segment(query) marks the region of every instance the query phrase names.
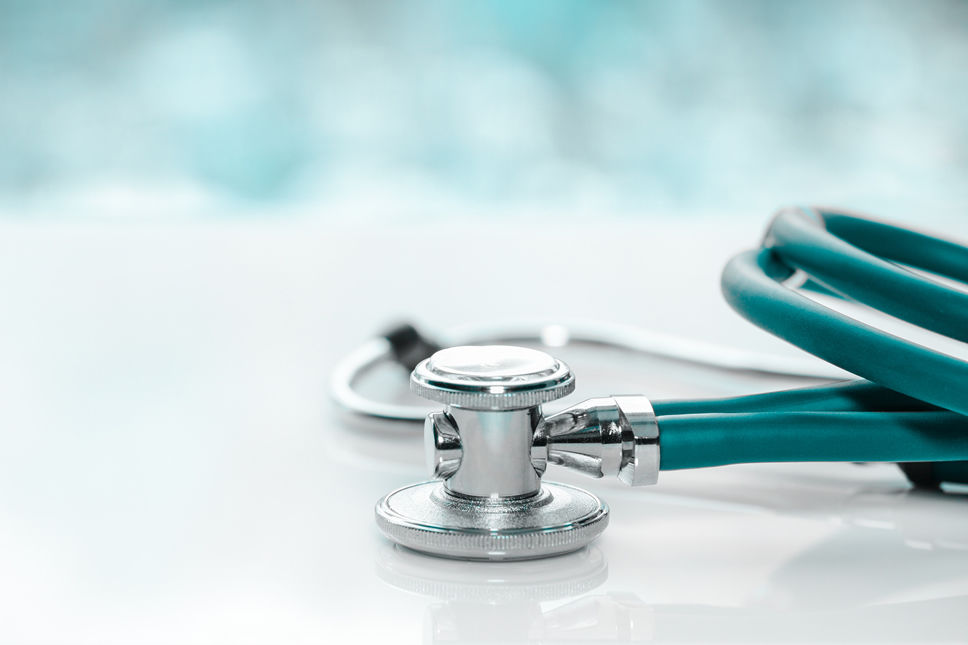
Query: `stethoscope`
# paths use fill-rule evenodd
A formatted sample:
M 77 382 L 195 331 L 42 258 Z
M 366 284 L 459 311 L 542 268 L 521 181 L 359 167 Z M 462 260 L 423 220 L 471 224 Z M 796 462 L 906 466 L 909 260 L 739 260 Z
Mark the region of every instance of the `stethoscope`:
M 968 247 L 899 227 L 844 213 L 812 208 L 789 208 L 775 215 L 759 249 L 739 254 L 726 265 L 720 282 L 728 303 L 750 321 L 832 365 L 753 354 L 610 325 L 463 330 L 439 345 L 404 325 L 348 355 L 333 375 L 333 395 L 349 412 L 386 421 L 423 421 L 427 460 L 435 479 L 394 490 L 376 504 L 376 524 L 394 542 L 429 554 L 466 559 L 509 560 L 542 557 L 575 551 L 597 537 L 608 524 L 608 506 L 587 490 L 541 480 L 549 464 L 563 465 L 595 477 L 613 475 L 632 486 L 656 483 L 659 471 L 755 462 L 848 461 L 897 462 L 915 485 L 931 487 L 968 480 L 968 361 L 887 332 L 831 308 L 806 295 L 810 291 L 851 300 L 955 341 L 968 342 Z M 725 369 L 800 376 L 813 379 L 843 379 L 847 373 L 862 377 L 797 389 L 719 399 L 651 401 L 641 394 L 593 398 L 558 412 L 546 413 L 544 406 L 574 391 L 575 378 L 567 364 L 540 350 L 512 345 L 526 340 L 553 347 L 572 342 L 602 344 Z M 367 372 L 386 360 L 411 368 L 410 391 L 439 405 L 429 409 L 377 402 L 360 395 L 355 386 Z

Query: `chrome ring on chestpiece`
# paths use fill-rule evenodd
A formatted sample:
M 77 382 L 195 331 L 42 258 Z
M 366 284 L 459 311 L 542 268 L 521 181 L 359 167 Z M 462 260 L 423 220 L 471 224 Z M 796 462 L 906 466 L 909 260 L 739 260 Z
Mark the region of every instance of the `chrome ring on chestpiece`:
M 541 405 L 572 393 L 576 381 L 567 365 L 538 350 L 507 346 L 466 346 L 441 350 L 416 366 L 410 379 L 413 392 L 447 406 L 443 411 L 431 413 L 424 424 L 429 467 L 438 480 L 403 487 L 385 496 L 376 507 L 376 523 L 386 536 L 403 546 L 440 556 L 469 559 L 502 560 L 532 559 L 569 552 L 583 547 L 600 534 L 608 524 L 608 508 L 597 496 L 576 487 L 540 481 L 548 463 L 569 466 L 595 477 L 613 474 L 630 484 L 655 483 L 659 464 L 658 426 L 647 399 L 640 396 L 594 399 L 547 418 L 542 415 Z

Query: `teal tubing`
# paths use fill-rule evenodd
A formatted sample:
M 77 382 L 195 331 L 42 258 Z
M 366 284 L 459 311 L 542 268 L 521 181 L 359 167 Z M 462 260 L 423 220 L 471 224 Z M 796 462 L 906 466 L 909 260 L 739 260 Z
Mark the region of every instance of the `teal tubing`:
M 685 415 L 660 418 L 662 469 L 668 470 L 753 462 L 826 461 L 879 461 L 896 462 L 968 460 L 968 418 L 949 412 L 766 412 L 752 413 Z
M 786 285 L 803 279 L 827 292 L 855 300 L 934 332 L 968 343 L 968 294 L 907 266 L 968 283 L 968 247 L 900 228 L 841 213 L 804 209 L 787 209 L 775 216 L 761 249 L 740 254 L 728 263 L 722 275 L 722 289 L 729 304 L 753 323 L 799 347 L 865 379 L 810 388 L 708 401 L 661 401 L 654 404 L 661 432 L 661 468 L 676 469 L 762 461 L 819 461 L 958 462 L 968 460 L 968 398 L 968 362 L 879 330 L 824 306 Z M 947 480 L 968 482 L 968 464 L 936 464 Z
M 816 302 L 801 294 L 778 283 L 790 271 L 769 248 L 756 252 L 746 252 L 734 258 L 727 264 L 722 281 L 724 292 L 730 305 L 752 322 L 791 343 L 848 371 L 887 388 L 959 413 L 968 414 L 968 363 L 882 331 L 844 315 Z
M 719 399 L 677 400 L 657 401 L 652 404 L 657 417 L 690 414 L 815 411 L 820 410 L 830 412 L 864 411 L 873 412 L 897 412 L 935 411 L 940 409 L 923 401 L 887 389 L 865 380 L 854 380 L 825 385 Z
M 968 280 L 968 248 L 900 228 L 839 214 L 816 213 L 813 217 L 801 210 L 781 212 L 774 220 L 767 237 L 770 247 L 764 250 L 780 260 L 785 266 L 801 270 L 817 282 L 835 292 L 891 315 L 955 339 L 968 342 L 968 294 L 894 263 L 900 262 L 957 280 Z M 883 254 L 883 258 L 864 250 L 869 237 L 873 243 L 868 246 Z M 832 231 L 842 231 L 848 239 L 839 237 Z M 724 291 L 728 279 L 723 275 Z

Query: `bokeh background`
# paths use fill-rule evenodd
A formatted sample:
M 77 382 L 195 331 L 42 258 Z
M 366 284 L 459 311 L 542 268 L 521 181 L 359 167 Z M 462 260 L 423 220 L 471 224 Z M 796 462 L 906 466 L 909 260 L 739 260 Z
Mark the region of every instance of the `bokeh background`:
M 0 215 L 7 217 L 287 217 L 394 219 L 418 217 L 584 217 L 754 213 L 761 219 L 778 205 L 805 200 L 897 214 L 958 215 L 968 203 L 968 4 L 956 0 L 841 2 L 708 1 L 306 2 L 207 2 L 103 0 L 68 2 L 6 0 L 0 7 Z
M 615 520 L 593 556 L 607 562 L 608 578 L 579 602 L 546 596 L 552 579 L 574 594 L 585 574 L 573 558 L 520 574 L 395 562 L 373 524 L 373 503 L 389 490 L 426 477 L 419 433 L 354 424 L 329 396 L 332 371 L 352 349 L 396 321 L 409 320 L 435 338 L 457 325 L 528 320 L 621 324 L 724 347 L 804 360 L 807 356 L 733 313 L 720 294 L 719 275 L 729 256 L 756 245 L 774 208 L 796 202 L 842 205 L 968 240 L 968 3 L 949 0 L 871 1 L 410 1 L 0 0 L 0 643 L 102 645 L 426 642 L 450 639 L 454 623 L 478 642 L 524 642 L 562 629 L 586 642 L 639 637 L 666 642 L 964 642 L 968 600 L 965 500 L 911 494 L 894 466 L 764 464 L 663 474 L 661 487 L 641 493 L 558 470 L 554 478 L 595 490 L 612 505 Z M 575 398 L 640 391 L 657 399 L 729 395 L 790 385 L 762 374 L 747 378 L 594 348 L 559 348 L 580 382 Z M 384 401 L 407 395 L 406 372 L 387 369 L 360 388 Z M 510 583 L 501 605 L 491 582 Z

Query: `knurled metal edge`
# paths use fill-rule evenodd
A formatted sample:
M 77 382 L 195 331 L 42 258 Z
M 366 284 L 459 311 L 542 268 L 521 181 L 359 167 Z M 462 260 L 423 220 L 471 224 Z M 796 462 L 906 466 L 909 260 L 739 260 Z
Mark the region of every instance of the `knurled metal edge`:
M 608 525 L 608 508 L 602 508 L 598 513 L 580 525 L 570 525 L 554 529 L 536 529 L 532 532 L 470 534 L 454 531 L 433 530 L 412 525 L 398 523 L 381 515 L 378 508 L 376 515 L 377 525 L 386 537 L 405 547 L 439 556 L 455 558 L 481 560 L 507 560 L 541 558 L 569 553 L 585 546 L 601 534 Z
M 575 379 L 570 375 L 568 380 L 547 389 L 498 393 L 464 391 L 445 389 L 438 385 L 427 385 L 411 377 L 411 391 L 418 396 L 450 405 L 471 409 L 494 410 L 507 410 L 533 407 L 571 394 L 575 388 Z
M 380 501 L 375 508 L 375 518 L 378 527 L 385 536 L 395 542 L 413 550 L 444 557 L 479 560 L 504 560 L 531 559 L 564 554 L 582 548 L 601 534 L 609 524 L 609 507 L 599 500 L 599 506 L 595 511 L 566 524 L 553 527 L 536 527 L 532 529 L 516 529 L 504 531 L 463 530 L 422 526 L 408 519 L 387 506 L 386 499 L 398 491 L 394 491 Z

